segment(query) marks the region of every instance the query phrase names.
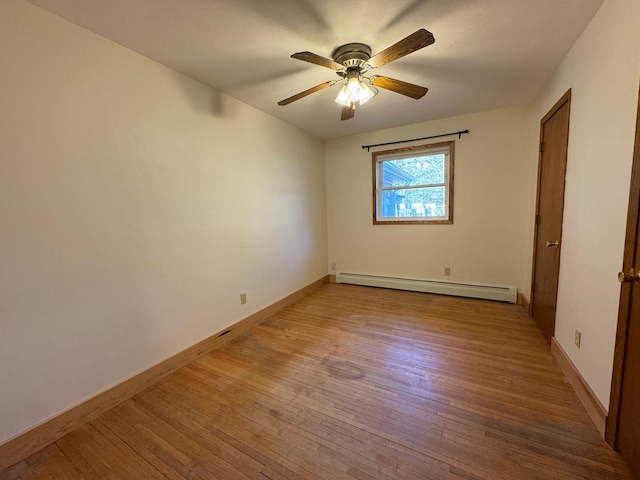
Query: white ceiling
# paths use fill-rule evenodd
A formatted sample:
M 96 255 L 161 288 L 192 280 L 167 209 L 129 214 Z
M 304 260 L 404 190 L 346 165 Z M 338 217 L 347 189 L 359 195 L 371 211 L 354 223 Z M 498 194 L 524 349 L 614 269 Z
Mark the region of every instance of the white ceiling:
M 485 110 L 532 101 L 598 9 L 602 0 L 209 0 L 30 0 L 35 4 L 148 57 L 197 79 L 243 102 L 325 139 Z M 355 119 L 340 121 L 340 106 L 333 101 L 339 89 L 339 84 L 282 107 L 276 102 L 308 88 L 339 77 L 329 69 L 290 58 L 293 52 L 310 51 L 328 58 L 336 46 L 353 41 L 369 44 L 375 54 L 420 28 L 426 28 L 437 38 L 434 44 L 380 68 L 375 73 L 426 86 L 430 90 L 422 99 L 416 100 L 385 90 L 365 105 L 356 110 Z

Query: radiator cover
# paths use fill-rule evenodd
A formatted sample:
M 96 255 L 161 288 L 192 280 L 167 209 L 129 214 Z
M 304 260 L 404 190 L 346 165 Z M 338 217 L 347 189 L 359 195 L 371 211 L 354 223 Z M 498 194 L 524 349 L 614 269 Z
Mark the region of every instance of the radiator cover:
M 403 278 L 351 273 L 337 273 L 336 278 L 337 283 L 377 287 L 448 295 L 502 301 L 516 304 L 517 298 L 517 288 L 513 286 L 503 286 L 467 283 L 450 281 Z

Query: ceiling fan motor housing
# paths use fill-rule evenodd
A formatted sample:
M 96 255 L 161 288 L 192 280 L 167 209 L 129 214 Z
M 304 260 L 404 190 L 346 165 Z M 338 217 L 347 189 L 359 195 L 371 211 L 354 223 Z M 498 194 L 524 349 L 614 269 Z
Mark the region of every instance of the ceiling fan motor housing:
M 341 46 L 335 49 L 332 55 L 334 61 L 343 65 L 347 69 L 355 67 L 361 69 L 371 57 L 371 49 L 368 45 L 360 43 L 350 43 Z

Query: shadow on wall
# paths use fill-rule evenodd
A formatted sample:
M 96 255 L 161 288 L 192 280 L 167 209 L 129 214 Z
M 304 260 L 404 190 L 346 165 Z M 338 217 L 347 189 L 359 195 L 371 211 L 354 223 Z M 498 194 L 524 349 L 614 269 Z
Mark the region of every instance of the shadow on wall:
M 174 82 L 177 88 L 184 98 L 192 108 L 195 113 L 224 118 L 230 118 L 234 117 L 237 111 L 237 106 L 233 100 L 221 92 L 204 84 L 195 84 L 196 80 L 180 75 L 176 77 Z

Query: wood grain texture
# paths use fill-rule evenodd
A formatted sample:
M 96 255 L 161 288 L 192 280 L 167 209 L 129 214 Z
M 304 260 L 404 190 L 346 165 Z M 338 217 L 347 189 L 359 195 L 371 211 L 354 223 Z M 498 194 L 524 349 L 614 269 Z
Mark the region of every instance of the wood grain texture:
M 534 241 L 530 313 L 550 343 L 555 331 L 555 322 L 562 236 L 565 183 L 570 122 L 571 90 L 568 90 L 543 118 L 540 125 L 540 146 L 537 183 L 536 216 L 534 231 Z M 556 242 L 556 247 L 550 247 L 548 242 Z
M 609 410 L 610 414 L 607 419 L 606 438 L 608 443 L 614 447 L 616 446 L 622 387 L 625 362 L 625 348 L 628 343 L 628 336 L 631 307 L 631 299 L 632 285 L 628 283 L 621 285 L 613 368 L 611 392 Z M 622 271 L 628 272 L 635 267 L 634 263 L 639 255 L 636 245 L 640 234 L 640 93 L 639 93 L 636 117 L 636 125 L 628 210 Z
M 594 393 L 557 340 L 554 336 L 551 341 L 551 352 L 565 376 L 567 380 L 572 387 L 578 398 L 589 415 L 600 435 L 604 438 L 607 413 L 605 408 Z
M 640 404 L 638 400 L 640 393 L 640 320 L 640 281 L 622 282 L 620 296 L 610 403 L 612 420 L 607 426 L 607 439 L 620 452 L 636 476 L 640 478 Z M 622 272 L 626 274 L 640 271 L 640 101 L 639 97 L 636 124 L 635 140 L 633 157 L 626 233 Z
M 529 315 L 532 314 L 534 294 L 535 276 L 537 241 L 539 226 L 539 219 L 541 184 L 540 180 L 542 172 L 542 157 L 544 140 L 543 129 L 544 124 L 567 102 L 571 101 L 572 90 L 570 88 L 554 105 L 545 115 L 540 122 L 539 145 L 540 147 L 538 157 L 537 182 L 536 201 L 536 210 L 534 226 L 534 236 L 533 255 L 531 279 L 531 289 L 529 297 Z
M 432 44 L 435 42 L 434 34 L 424 29 L 420 29 L 392 45 L 369 59 L 368 64 L 371 68 L 378 68 L 384 65 Z
M 523 293 L 519 292 L 517 295 L 517 299 L 516 303 L 521 306 L 522 306 L 525 311 L 528 312 L 529 310 L 529 302 L 527 298 Z
M 283 106 L 289 105 L 291 103 L 307 96 L 311 94 L 332 86 L 335 85 L 336 81 L 332 80 L 333 81 L 328 81 L 321 84 L 315 86 L 278 102 L 278 105 Z
M 280 311 L 224 345 L 208 353 L 79 428 L 38 453 L 0 473 L 0 480 L 38 478 L 300 479 L 457 479 L 631 479 L 619 455 L 605 444 L 562 375 L 536 325 L 519 306 L 495 302 L 338 284 L 325 284 L 321 289 Z
M 347 120 L 353 118 L 355 114 L 355 104 L 351 103 L 353 104 L 350 106 L 343 106 L 341 110 L 341 120 Z
M 0 469 L 16 463 L 34 453 L 101 414 L 133 396 L 213 349 L 222 345 L 240 335 L 248 329 L 321 287 L 330 279 L 326 276 L 261 310 L 154 366 L 115 386 L 79 405 L 70 409 L 48 421 L 5 443 L 0 446 Z
M 332 60 L 314 53 L 307 51 L 303 52 L 298 52 L 291 55 L 291 59 L 292 58 L 315 64 L 321 66 L 337 71 L 344 70 L 345 66 Z
M 428 88 L 384 76 L 375 75 L 371 77 L 371 82 L 374 86 L 407 96 L 414 99 L 420 99 L 428 92 Z

